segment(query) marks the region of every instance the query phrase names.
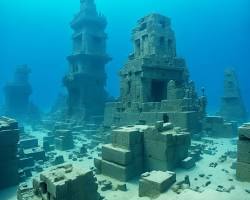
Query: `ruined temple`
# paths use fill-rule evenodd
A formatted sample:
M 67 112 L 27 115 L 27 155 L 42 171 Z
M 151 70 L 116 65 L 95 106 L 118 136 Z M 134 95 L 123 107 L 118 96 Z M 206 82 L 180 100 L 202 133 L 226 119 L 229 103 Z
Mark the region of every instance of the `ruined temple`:
M 121 125 L 134 124 L 139 121 L 148 124 L 163 120 L 165 122 L 171 121 L 175 126 L 179 126 L 195 132 L 200 130 L 200 124 L 199 122 L 205 113 L 206 99 L 204 95 L 200 98 L 197 96 L 194 83 L 189 80 L 189 73 L 184 59 L 177 56 L 175 34 L 171 27 L 171 22 L 169 18 L 158 14 L 151 14 L 139 20 L 136 27 L 132 32 L 132 39 L 134 50 L 124 67 L 120 70 L 121 84 L 121 95 L 118 102 L 107 103 L 106 106 L 104 124 L 108 126 L 113 125 Z
M 69 71 L 64 80 L 64 84 L 68 92 L 68 116 L 80 118 L 87 121 L 98 116 L 103 116 L 105 102 L 107 97 L 107 93 L 105 89 L 106 81 L 105 65 L 110 61 L 110 57 L 106 54 L 106 41 L 107 37 L 105 30 L 107 23 L 105 17 L 97 13 L 96 6 L 94 0 L 81 0 L 81 7 L 80 12 L 76 15 L 71 23 L 71 27 L 74 32 L 72 36 L 73 44 L 73 53 L 68 57 L 69 65 Z
M 226 71 L 225 69 L 224 86 L 224 94 L 221 99 L 221 106 L 219 114 L 223 117 L 224 117 L 225 120 L 230 121 L 245 122 L 247 118 L 247 114 L 246 109 L 243 102 L 237 77 L 236 72 L 232 69 L 227 69 Z

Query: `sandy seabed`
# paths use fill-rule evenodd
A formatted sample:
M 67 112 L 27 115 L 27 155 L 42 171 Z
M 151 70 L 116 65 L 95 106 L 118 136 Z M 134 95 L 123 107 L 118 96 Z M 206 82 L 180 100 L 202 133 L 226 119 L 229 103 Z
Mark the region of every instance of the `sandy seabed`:
M 235 175 L 237 170 L 229 168 L 236 159 L 227 158 L 226 162 L 218 162 L 220 156 L 221 156 L 228 151 L 236 151 L 237 146 L 232 143 L 232 139 L 217 139 L 207 138 L 214 141 L 213 147 L 217 147 L 217 153 L 213 155 L 204 154 L 202 159 L 196 163 L 195 167 L 189 170 L 179 169 L 176 170 L 177 178 L 177 182 L 183 180 L 186 175 L 190 175 L 191 189 L 185 189 L 179 194 L 175 193 L 171 188 L 166 192 L 157 197 L 156 200 L 250 200 L 250 194 L 245 191 L 250 189 L 250 183 L 237 181 Z M 147 200 L 151 199 L 146 197 L 140 198 L 138 196 L 138 180 L 135 180 L 127 183 L 127 191 L 111 190 L 105 191 L 101 191 L 99 186 L 99 192 L 108 200 Z M 101 147 L 101 144 L 94 149 L 88 151 L 88 156 L 74 162 L 72 160 L 68 160 L 68 155 L 72 152 L 68 151 L 56 151 L 58 155 L 63 155 L 66 162 L 74 163 L 74 164 L 87 169 L 93 166 L 93 158 L 97 156 L 98 152 L 96 148 Z M 0 200 L 16 200 L 16 193 L 17 187 L 13 187 L 0 191 Z M 106 180 L 111 181 L 113 185 L 119 184 L 120 182 L 108 177 L 101 175 L 97 175 L 97 181 Z M 225 188 L 229 188 L 233 186 L 234 189 L 229 192 L 219 192 L 215 190 L 220 185 Z M 33 132 L 32 134 L 38 138 L 40 143 L 45 134 L 41 132 Z M 218 166 L 214 168 L 208 165 L 213 162 L 217 162 Z M 79 148 L 82 143 L 79 141 L 75 141 L 76 149 Z M 195 192 L 192 188 L 195 188 L 200 187 L 201 192 Z M 208 181 L 212 182 L 208 186 L 204 186 Z M 30 184 L 31 179 L 27 180 Z M 198 176 L 202 174 L 202 177 Z M 87 140 L 85 141 L 92 142 Z

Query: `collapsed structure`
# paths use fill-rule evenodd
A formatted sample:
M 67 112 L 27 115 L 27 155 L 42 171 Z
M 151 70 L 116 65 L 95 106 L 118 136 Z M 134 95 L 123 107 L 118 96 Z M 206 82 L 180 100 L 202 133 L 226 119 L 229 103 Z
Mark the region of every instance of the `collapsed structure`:
M 245 123 L 247 124 L 243 124 L 239 129 L 238 151 L 237 161 L 236 176 L 239 181 L 245 181 L 250 182 L 250 123 Z
M 242 99 L 239 85 L 238 81 L 237 76 L 234 70 L 230 69 L 229 69 L 225 71 L 224 86 L 224 94 L 221 100 L 221 106 L 219 114 L 226 120 L 229 121 L 245 122 L 247 118 L 247 112 Z
M 22 65 L 17 67 L 15 72 L 14 79 L 12 82 L 6 84 L 4 88 L 5 96 L 5 107 L 4 105 L 5 113 L 6 115 L 12 117 L 16 118 L 22 121 L 24 120 L 22 119 L 30 119 L 34 120 L 39 118 L 39 112 L 37 108 L 30 101 L 30 95 L 32 94 L 32 90 L 31 86 L 29 82 L 29 75 L 31 71 L 27 65 Z
M 88 121 L 102 119 L 104 110 L 104 105 L 107 98 L 107 93 L 105 89 L 106 81 L 105 65 L 109 62 L 110 58 L 106 53 L 106 41 L 107 37 L 105 30 L 107 23 L 105 17 L 97 13 L 94 0 L 81 0 L 81 10 L 75 17 L 71 23 L 71 28 L 75 31 L 72 37 L 73 41 L 73 53 L 68 57 L 69 65 L 69 72 L 64 78 L 64 84 L 68 92 L 68 115 L 78 120 Z
M 8 187 L 15 185 L 17 185 L 19 180 L 18 173 L 18 166 L 17 149 L 17 145 L 19 138 L 19 133 L 18 124 L 15 120 L 4 117 L 0 117 L 0 189 Z
M 205 114 L 206 104 L 206 99 L 203 92 L 203 96 L 199 98 L 196 93 L 194 82 L 190 81 L 187 67 L 184 59 L 177 57 L 176 50 L 176 44 L 174 32 L 171 28 L 171 23 L 169 18 L 158 14 L 151 14 L 139 20 L 137 26 L 133 31 L 132 36 L 134 51 L 129 57 L 127 62 L 120 72 L 121 81 L 121 85 L 119 102 L 106 103 L 104 123 L 107 126 L 113 125 L 122 126 L 120 125 L 134 124 L 140 121 L 149 124 L 155 123 L 157 121 L 171 122 L 175 125 L 186 129 L 192 132 L 199 132 L 201 129 L 201 120 Z
M 112 177 L 121 181 L 128 181 L 140 175 L 145 171 L 159 170 L 163 171 L 172 170 L 177 167 L 181 167 L 182 162 L 195 162 L 192 160 L 182 161 L 188 157 L 188 149 L 191 143 L 190 133 L 184 131 L 180 128 L 175 127 L 175 129 L 171 123 L 164 123 L 160 121 L 153 126 L 141 125 L 122 127 L 112 130 L 112 144 L 107 144 L 102 147 L 102 158 L 95 158 L 95 165 L 98 170 L 105 175 Z
M 17 199 L 20 200 L 35 200 L 33 199 L 40 200 L 99 200 L 100 196 L 97 190 L 98 187 L 92 171 L 86 171 L 71 165 L 72 164 L 66 164 L 58 166 L 40 174 L 40 177 L 34 178 L 33 181 L 33 187 L 30 188 L 26 185 L 21 185 L 17 192 Z

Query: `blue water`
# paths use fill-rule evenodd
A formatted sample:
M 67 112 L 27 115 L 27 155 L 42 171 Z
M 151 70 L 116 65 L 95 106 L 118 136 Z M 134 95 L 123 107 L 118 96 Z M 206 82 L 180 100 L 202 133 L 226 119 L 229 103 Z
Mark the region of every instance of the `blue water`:
M 126 60 L 128 55 L 131 51 L 130 34 L 138 19 L 151 12 L 158 12 L 170 17 L 176 34 L 178 54 L 186 59 L 192 79 L 196 82 L 198 88 L 205 86 L 209 102 L 209 111 L 217 111 L 223 88 L 223 70 L 228 67 L 234 67 L 237 71 L 245 103 L 250 111 L 250 84 L 249 80 L 250 72 L 250 0 L 139 0 L 96 0 L 97 8 L 107 17 L 108 23 L 107 32 L 109 36 L 107 46 L 109 55 L 114 59 L 107 67 L 108 78 L 107 89 L 114 96 L 119 96 L 119 78 L 116 73 Z M 68 68 L 66 58 L 71 52 L 71 31 L 69 24 L 74 14 L 79 11 L 79 0 L 0 0 L 0 22 L 1 26 L 0 37 L 0 87 L 2 88 L 5 82 L 11 79 L 15 66 L 21 64 L 28 64 L 32 69 L 31 82 L 33 90 L 32 100 L 43 109 L 49 109 L 54 102 L 58 93 L 64 90 L 61 80 Z M 0 95 L 0 105 L 3 105 L 3 95 L 1 90 Z

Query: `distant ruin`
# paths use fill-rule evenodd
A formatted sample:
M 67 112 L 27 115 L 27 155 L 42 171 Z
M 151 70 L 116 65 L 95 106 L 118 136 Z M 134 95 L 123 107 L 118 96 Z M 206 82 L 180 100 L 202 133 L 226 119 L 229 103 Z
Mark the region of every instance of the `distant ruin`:
M 184 59 L 177 57 L 175 35 L 171 27 L 170 19 L 164 16 L 157 14 L 151 14 L 139 20 L 136 27 L 132 33 L 132 40 L 134 48 L 133 52 L 129 57 L 127 62 L 120 72 L 121 82 L 120 91 L 121 95 L 118 102 L 106 103 L 104 123 L 106 126 L 115 125 L 119 126 L 138 123 L 139 121 L 148 124 L 163 120 L 165 122 L 172 122 L 174 126 L 178 126 L 192 132 L 198 132 L 202 129 L 200 122 L 205 114 L 206 106 L 206 96 L 198 97 L 196 92 L 194 82 L 189 80 L 189 74 Z
M 17 67 L 14 75 L 14 79 L 13 81 L 6 84 L 4 88 L 5 98 L 5 106 L 4 104 L 5 115 L 16 118 L 17 119 L 21 121 L 24 121 L 29 119 L 31 120 L 35 120 L 40 118 L 40 114 L 38 108 L 30 101 L 30 97 L 32 93 L 32 88 L 29 82 L 29 74 L 31 73 L 31 69 L 26 65 L 22 65 Z
M 67 112 L 68 116 L 80 120 L 87 121 L 99 118 L 102 122 L 104 109 L 104 105 L 107 97 L 107 93 L 105 89 L 106 81 L 105 65 L 110 61 L 110 57 L 106 54 L 106 41 L 107 37 L 105 30 L 107 23 L 105 17 L 97 13 L 95 4 L 93 0 L 81 0 L 81 10 L 75 17 L 71 23 L 71 27 L 74 31 L 72 36 L 73 42 L 73 53 L 68 57 L 69 65 L 69 72 L 64 78 L 64 84 L 68 92 L 68 110 Z
M 229 121 L 245 122 L 247 118 L 247 112 L 243 102 L 237 77 L 236 72 L 232 69 L 228 69 L 225 71 L 224 86 L 224 94 L 221 99 L 221 106 L 219 114 L 226 120 Z

